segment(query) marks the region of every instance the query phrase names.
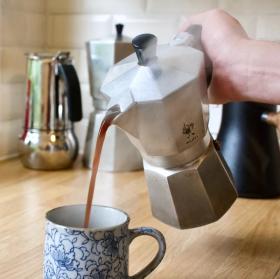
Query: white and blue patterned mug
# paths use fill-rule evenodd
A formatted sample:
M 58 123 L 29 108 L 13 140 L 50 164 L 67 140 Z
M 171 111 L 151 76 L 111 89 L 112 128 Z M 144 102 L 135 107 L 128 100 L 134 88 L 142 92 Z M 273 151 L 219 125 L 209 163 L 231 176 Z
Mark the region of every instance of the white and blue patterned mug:
M 162 234 L 154 228 L 144 227 L 133 229 L 128 229 L 129 221 L 129 216 L 121 210 L 109 207 L 96 205 L 92 207 L 92 213 L 89 228 L 83 228 L 83 223 L 85 212 L 85 205 L 71 205 L 53 209 L 46 214 L 46 226 L 44 256 L 44 279 L 106 279 L 143 278 L 152 272 L 159 264 L 164 256 L 166 248 L 165 240 Z M 136 237 L 143 235 L 149 235 L 156 239 L 159 245 L 159 249 L 156 255 L 153 259 L 144 269 L 133 276 L 128 276 L 128 252 L 131 241 Z

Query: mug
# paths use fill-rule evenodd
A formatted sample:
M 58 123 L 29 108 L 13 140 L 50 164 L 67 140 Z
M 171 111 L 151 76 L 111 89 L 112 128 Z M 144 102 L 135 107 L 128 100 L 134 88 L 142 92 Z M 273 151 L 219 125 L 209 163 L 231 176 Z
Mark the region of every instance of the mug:
M 44 252 L 44 279 L 55 279 L 59 278 L 68 279 L 103 279 L 144 278 L 154 270 L 159 264 L 164 256 L 166 248 L 165 240 L 162 233 L 153 228 L 143 227 L 132 229 L 128 229 L 130 218 L 126 213 L 118 209 L 110 207 L 97 205 L 92 206 L 91 216 L 89 228 L 83 228 L 83 224 L 85 213 L 85 205 L 70 205 L 53 209 L 46 213 L 46 219 L 45 243 Z M 128 264 L 129 246 L 132 240 L 138 236 L 149 235 L 157 240 L 159 247 L 157 254 L 153 259 L 143 270 L 132 276 L 128 276 Z

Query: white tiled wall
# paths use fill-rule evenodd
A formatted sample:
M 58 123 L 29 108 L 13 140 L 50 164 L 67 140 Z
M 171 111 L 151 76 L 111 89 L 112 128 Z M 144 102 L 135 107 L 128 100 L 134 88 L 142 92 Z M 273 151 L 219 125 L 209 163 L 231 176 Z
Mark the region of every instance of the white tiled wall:
M 62 48 L 76 48 L 83 49 L 85 41 L 91 38 L 96 38 L 104 36 L 104 34 L 109 34 L 111 30 L 112 21 L 112 17 L 109 15 L 77 15 L 73 16 L 68 14 L 66 15 L 52 15 L 48 16 L 48 31 L 47 46 L 53 48 L 51 47 Z
M 3 39 L 3 46 L 8 47 L 16 47 L 20 46 L 29 47 L 31 46 L 42 47 L 44 46 L 45 34 L 45 16 L 41 14 L 34 13 L 30 13 L 19 11 L 4 9 L 2 17 Z
M 13 120 L 22 118 L 24 111 L 24 106 L 21 105 L 24 104 L 25 100 L 24 91 L 25 91 L 25 87 L 23 83 L 4 83 L 0 85 L 1 98 L 0 101 L 0 123 L 2 123 L 2 121 L 11 121 Z
M 0 15 L 0 160 L 13 156 L 17 154 L 17 140 L 21 130 L 23 120 L 25 101 L 25 58 L 24 53 L 31 51 L 38 51 L 45 48 L 46 34 L 46 5 L 45 0 L 0 0 Z
M 257 26 L 256 30 L 256 38 L 261 39 L 268 40 L 272 40 L 279 41 L 280 36 L 279 33 L 280 16 L 276 14 L 271 14 L 267 15 L 263 15 L 258 18 Z
M 45 11 L 45 1 L 43 0 L 23 0 L 25 1 L 19 0 L 2 0 L 2 7 L 10 11 L 20 11 L 28 13 L 26 14 L 33 13 L 44 13 Z
M 194 13 L 218 7 L 225 9 L 237 17 L 252 38 L 280 41 L 280 0 L 274 0 L 146 0 L 4 0 L 0 0 L 0 127 L 0 159 L 17 153 L 16 145 L 17 136 L 20 132 L 23 115 L 25 91 L 25 61 L 24 52 L 43 50 L 55 51 L 60 50 L 70 50 L 74 58 L 80 79 L 83 94 L 84 120 L 77 125 L 77 131 L 82 147 L 87 125 L 87 120 L 91 111 L 91 101 L 89 93 L 86 60 L 84 45 L 86 40 L 110 35 L 113 31 L 115 23 L 121 22 L 125 24 L 124 33 L 131 37 L 143 32 L 148 32 L 156 34 L 161 42 L 168 41 L 177 30 L 183 19 Z M 211 106 L 210 123 L 210 130 L 215 134 L 217 133 L 221 116 L 221 107 Z
M 230 12 L 241 13 L 254 14 L 258 15 L 268 13 L 276 13 L 280 11 L 280 2 L 276 0 L 241 0 L 219 0 L 219 7 L 224 9 Z
M 172 37 L 178 28 L 179 24 L 180 17 L 171 14 L 167 16 L 164 16 L 156 14 L 152 15 L 149 14 L 145 15 L 115 15 L 113 19 L 113 25 L 117 24 L 117 23 L 121 22 L 125 25 L 124 34 L 130 37 L 134 37 L 136 35 L 143 33 L 151 33 L 155 34 L 158 38 L 159 43 L 163 43 L 169 41 Z M 113 27 L 110 29 L 112 30 L 115 28 Z
M 194 1 L 186 0 L 188 1 L 180 0 L 147 0 L 147 12 L 157 13 L 164 14 L 170 14 L 170 13 L 178 15 L 183 14 L 187 14 L 196 13 L 212 9 L 218 6 L 218 0 L 198 0 Z
M 51 14 L 114 14 L 118 13 L 133 14 L 144 13 L 146 10 L 146 0 L 108 0 L 104 1 L 98 0 L 94 1 L 90 0 L 48 0 L 48 12 Z

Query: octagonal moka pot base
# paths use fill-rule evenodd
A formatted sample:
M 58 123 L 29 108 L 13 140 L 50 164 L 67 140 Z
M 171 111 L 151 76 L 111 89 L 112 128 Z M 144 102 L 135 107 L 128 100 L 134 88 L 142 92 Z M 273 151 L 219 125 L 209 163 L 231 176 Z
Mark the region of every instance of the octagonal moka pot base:
M 166 224 L 182 229 L 193 228 L 217 221 L 231 206 L 236 199 L 236 193 L 232 185 L 231 179 L 225 168 L 223 161 L 212 143 L 211 143 L 206 153 L 194 162 L 191 166 L 168 170 L 153 166 L 144 161 L 145 175 L 147 181 L 153 215 Z

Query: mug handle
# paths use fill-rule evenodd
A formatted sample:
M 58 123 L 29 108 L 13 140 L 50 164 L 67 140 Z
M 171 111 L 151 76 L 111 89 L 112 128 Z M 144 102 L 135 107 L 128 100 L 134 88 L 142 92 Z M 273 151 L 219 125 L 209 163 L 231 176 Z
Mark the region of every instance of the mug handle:
M 149 227 L 141 227 L 139 228 L 131 229 L 129 230 L 130 234 L 129 243 L 131 243 L 133 239 L 134 239 L 139 236 L 148 235 L 152 237 L 157 240 L 159 247 L 157 254 L 155 256 L 149 264 L 140 271 L 134 275 L 133 276 L 129 276 L 130 279 L 139 279 L 144 278 L 149 274 L 159 265 L 163 258 L 165 254 L 166 248 L 166 244 L 165 239 L 161 232 L 153 228 Z

